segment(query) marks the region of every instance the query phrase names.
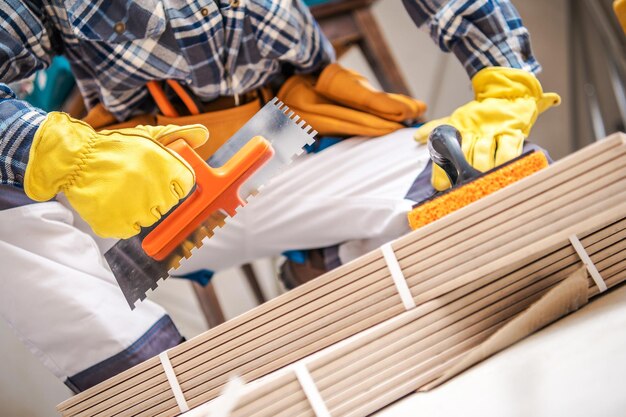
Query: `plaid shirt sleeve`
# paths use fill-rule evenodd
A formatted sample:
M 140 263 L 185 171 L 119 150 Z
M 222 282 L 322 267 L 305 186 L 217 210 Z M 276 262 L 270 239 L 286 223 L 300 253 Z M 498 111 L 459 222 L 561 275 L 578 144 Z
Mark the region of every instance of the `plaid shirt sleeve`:
M 540 70 L 540 65 L 532 54 L 529 35 L 516 9 L 508 0 L 403 0 L 405 7 L 417 25 L 428 31 L 441 50 L 448 52 L 452 51 L 461 62 L 471 78 L 477 71 L 490 66 L 502 66 L 522 69 L 535 73 Z
M 18 99 L 7 83 L 25 78 L 40 69 L 47 67 L 50 58 L 44 48 L 50 45 L 43 24 L 21 0 L 0 0 L 0 184 L 22 185 L 30 147 L 35 133 L 45 116 L 45 112 L 31 106 L 27 103 Z

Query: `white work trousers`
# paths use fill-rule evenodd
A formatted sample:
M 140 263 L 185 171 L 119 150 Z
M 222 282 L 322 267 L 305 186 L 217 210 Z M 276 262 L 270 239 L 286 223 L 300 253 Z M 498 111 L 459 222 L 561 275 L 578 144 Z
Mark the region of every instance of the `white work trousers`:
M 406 214 L 414 202 L 404 198 L 411 184 L 428 163 L 427 147 L 416 144 L 412 138 L 413 129 L 404 129 L 376 139 L 348 139 L 319 153 L 301 156 L 244 207 L 178 270 L 183 274 L 200 269 L 221 270 L 256 258 L 277 255 L 286 250 L 315 248 L 341 244 L 339 256 L 345 262 L 409 231 Z M 0 211 L 0 313 L 30 350 L 59 378 L 65 379 L 112 357 L 127 348 L 144 335 L 165 313 L 161 307 L 147 300 L 131 312 L 102 256 L 108 242 L 96 239 L 78 228 L 75 214 L 60 202 L 46 202 Z

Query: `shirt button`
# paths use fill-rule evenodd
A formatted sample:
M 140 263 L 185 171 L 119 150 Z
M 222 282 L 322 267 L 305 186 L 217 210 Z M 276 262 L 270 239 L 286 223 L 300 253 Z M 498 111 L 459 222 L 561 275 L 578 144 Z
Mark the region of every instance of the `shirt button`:
M 123 22 L 119 22 L 114 25 L 114 31 L 118 34 L 122 34 L 125 30 L 125 25 Z
M 204 17 L 208 16 L 209 12 L 208 8 L 205 7 L 201 9 L 201 13 Z

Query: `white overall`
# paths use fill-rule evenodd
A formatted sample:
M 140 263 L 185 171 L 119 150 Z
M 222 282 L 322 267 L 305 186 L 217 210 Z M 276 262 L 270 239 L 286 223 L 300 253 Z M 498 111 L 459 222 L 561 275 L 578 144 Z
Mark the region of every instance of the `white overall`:
M 408 232 L 406 213 L 414 203 L 404 198 L 410 186 L 429 161 L 427 148 L 414 142 L 411 129 L 405 129 L 377 139 L 348 139 L 317 154 L 305 155 L 293 163 L 221 229 L 177 271 L 185 273 L 200 269 L 221 270 L 261 257 L 277 255 L 286 250 L 323 247 L 342 243 L 339 252 L 342 261 L 346 262 Z M 130 310 L 102 256 L 102 252 L 114 242 L 96 239 L 81 230 L 74 213 L 59 202 L 49 202 L 8 209 L 0 212 L 0 313 L 30 350 L 59 378 L 65 379 L 124 350 L 145 333 L 165 313 L 161 307 L 147 300 Z

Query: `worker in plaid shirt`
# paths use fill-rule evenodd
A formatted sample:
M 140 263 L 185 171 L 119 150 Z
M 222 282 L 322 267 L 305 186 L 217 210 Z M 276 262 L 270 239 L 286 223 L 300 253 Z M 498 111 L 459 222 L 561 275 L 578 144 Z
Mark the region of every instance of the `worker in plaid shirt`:
M 99 236 L 125 238 L 137 233 L 139 226 L 149 226 L 190 191 L 194 183 L 194 172 L 177 156 L 156 142 L 173 134 L 199 143 L 206 140 L 207 132 L 202 126 L 139 128 L 97 133 L 85 124 L 57 111 L 49 114 L 17 98 L 8 85 L 47 67 L 55 54 L 62 54 L 69 60 L 88 109 L 100 103 L 120 121 L 157 110 L 145 86 L 149 80 L 175 79 L 187 86 L 203 102 L 247 93 L 277 79 L 287 67 L 296 73 L 317 73 L 334 60 L 333 50 L 301 0 L 182 1 L 178 0 L 103 0 L 84 2 L 69 0 L 0 0 L 0 263 L 4 269 L 0 283 L 0 313 L 37 357 L 75 391 L 83 390 L 181 342 L 181 335 L 163 309 L 149 300 L 130 312 L 100 254 L 111 243 L 80 232 L 82 217 Z M 274 255 L 287 249 L 327 246 L 345 242 L 336 254 L 344 262 L 408 231 L 405 215 L 417 198 L 409 193 L 426 176 L 435 188 L 445 187 L 445 179 L 431 172 L 425 147 L 416 145 L 412 137 L 423 138 L 433 125 L 417 130 L 407 129 L 366 141 L 346 140 L 323 152 L 298 160 L 222 231 L 192 258 L 188 271 L 200 267 L 219 269 L 261 256 Z M 533 74 L 540 68 L 531 51 L 528 33 L 514 7 L 507 0 L 404 0 L 405 7 L 417 25 L 428 31 L 441 50 L 455 53 L 474 83 L 477 100 L 455 112 L 448 121 L 460 129 L 475 142 L 473 165 L 485 169 L 521 153 L 523 141 L 539 113 L 559 101 L 555 96 L 545 95 Z M 510 102 L 515 130 L 494 138 L 491 145 L 483 143 L 469 121 L 497 113 L 501 122 Z M 346 158 L 364 163 L 345 171 Z M 54 198 L 61 191 L 69 202 Z

